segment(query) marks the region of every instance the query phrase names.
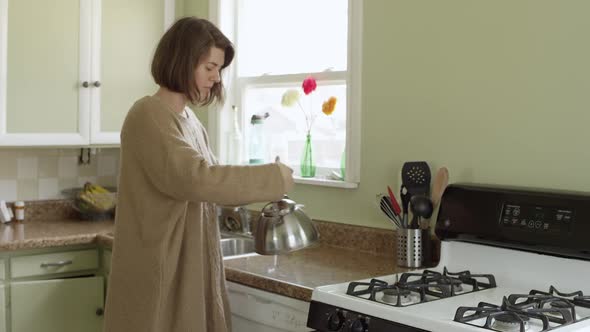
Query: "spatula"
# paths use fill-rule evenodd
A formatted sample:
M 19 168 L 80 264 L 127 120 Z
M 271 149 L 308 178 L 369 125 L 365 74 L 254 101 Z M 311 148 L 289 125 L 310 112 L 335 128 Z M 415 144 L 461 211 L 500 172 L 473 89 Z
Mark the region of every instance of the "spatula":
M 402 171 L 402 184 L 407 188 L 408 192 L 412 195 L 423 195 L 428 196 L 430 191 L 431 174 L 429 165 L 424 161 L 417 161 L 413 162 L 407 162 L 403 164 Z
M 403 228 L 408 228 L 408 219 L 409 205 L 411 197 L 411 195 L 406 187 L 402 184 L 400 188 L 400 198 L 402 205 L 402 218 L 401 223 Z

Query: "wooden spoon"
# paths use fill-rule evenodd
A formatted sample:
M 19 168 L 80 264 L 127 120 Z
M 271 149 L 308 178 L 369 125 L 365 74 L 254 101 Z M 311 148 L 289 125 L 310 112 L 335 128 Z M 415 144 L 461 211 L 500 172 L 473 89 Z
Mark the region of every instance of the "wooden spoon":
M 436 209 L 440 203 L 443 194 L 448 184 L 449 176 L 449 172 L 447 168 L 443 166 L 437 170 L 436 174 L 434 178 L 432 192 L 431 197 L 434 208 Z M 431 261 L 440 260 L 440 241 L 437 237 L 433 232 L 431 240 Z
M 447 168 L 443 166 L 437 170 L 433 183 L 432 194 L 431 196 L 434 207 L 437 207 L 440 202 L 442 196 L 446 187 L 447 187 L 449 178 L 449 173 Z

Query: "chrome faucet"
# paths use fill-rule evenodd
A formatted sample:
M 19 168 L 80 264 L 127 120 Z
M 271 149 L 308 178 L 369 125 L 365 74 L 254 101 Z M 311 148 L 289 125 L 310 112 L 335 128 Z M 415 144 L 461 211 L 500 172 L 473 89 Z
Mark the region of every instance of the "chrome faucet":
M 238 214 L 240 218 L 240 221 L 242 229 L 242 233 L 245 235 L 251 236 L 252 235 L 251 226 L 250 213 L 245 207 L 241 206 L 236 208 Z
M 236 234 L 241 234 L 247 236 L 252 236 L 251 223 L 251 217 L 250 212 L 246 207 L 242 206 L 218 206 L 218 219 L 220 223 L 220 227 L 232 233 Z

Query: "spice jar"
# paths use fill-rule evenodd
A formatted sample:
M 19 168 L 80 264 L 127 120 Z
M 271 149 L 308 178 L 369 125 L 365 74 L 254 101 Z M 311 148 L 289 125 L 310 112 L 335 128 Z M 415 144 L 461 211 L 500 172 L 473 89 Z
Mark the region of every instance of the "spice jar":
M 25 215 L 25 205 L 23 201 L 16 201 L 14 204 L 14 210 L 15 220 L 18 221 L 24 221 Z

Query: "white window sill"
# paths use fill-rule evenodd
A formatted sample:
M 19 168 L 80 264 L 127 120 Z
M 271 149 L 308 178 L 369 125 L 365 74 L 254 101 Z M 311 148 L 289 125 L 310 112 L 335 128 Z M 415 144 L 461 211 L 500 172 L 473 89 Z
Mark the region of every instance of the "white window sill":
M 305 184 L 321 186 L 340 188 L 349 189 L 353 189 L 358 188 L 358 183 L 327 179 L 328 178 L 303 178 L 298 176 L 294 176 L 294 182 L 300 184 Z

